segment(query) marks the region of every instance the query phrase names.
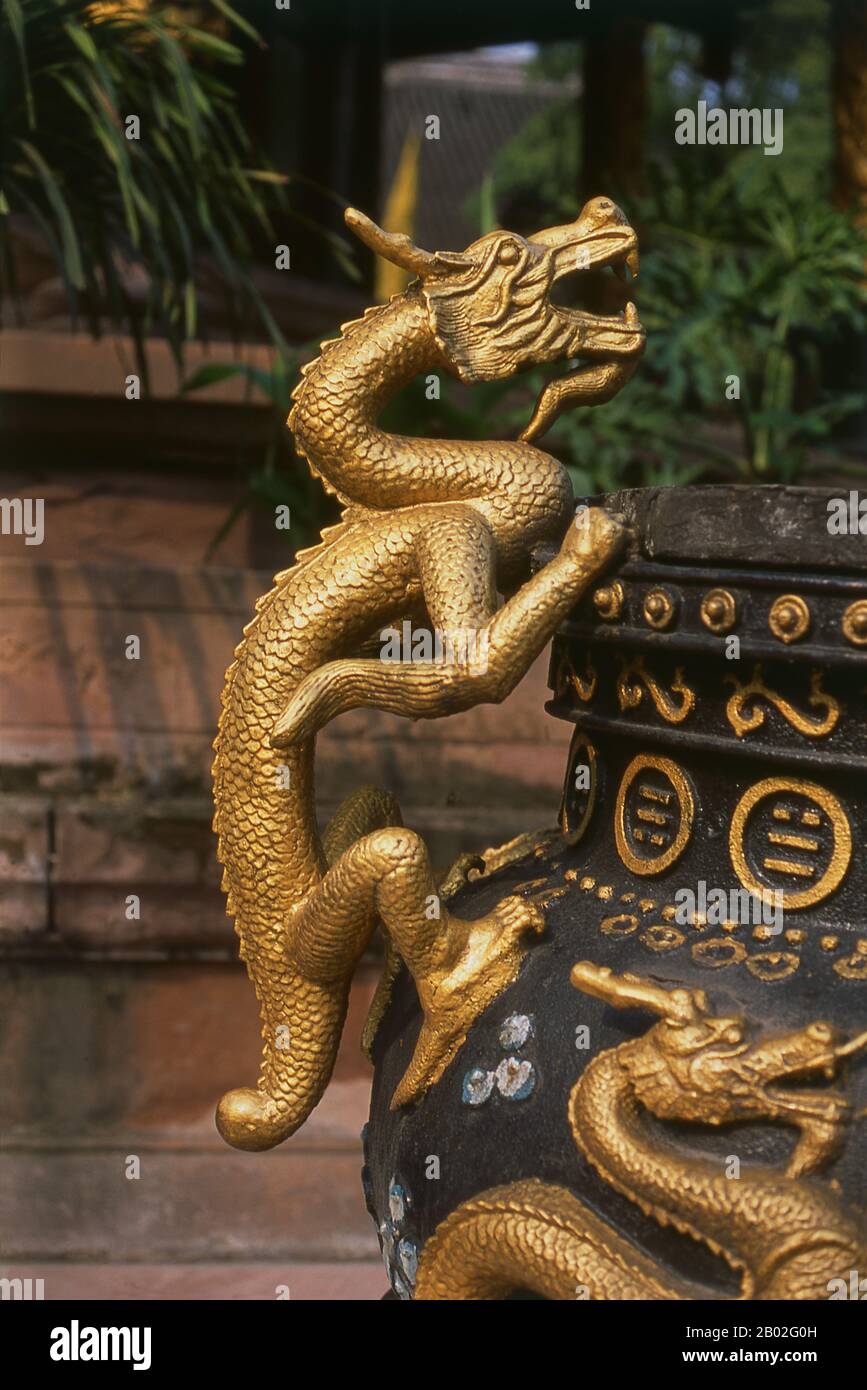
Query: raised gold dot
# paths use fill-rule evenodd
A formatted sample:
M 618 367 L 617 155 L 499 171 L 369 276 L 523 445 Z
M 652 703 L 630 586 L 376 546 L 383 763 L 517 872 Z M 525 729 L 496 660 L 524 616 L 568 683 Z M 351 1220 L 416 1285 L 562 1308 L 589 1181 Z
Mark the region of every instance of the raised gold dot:
M 848 641 L 857 646 L 867 646 L 867 599 L 854 602 L 845 611 L 842 621 L 842 630 Z
M 714 589 L 704 596 L 701 605 L 700 612 L 701 620 L 708 629 L 718 635 L 728 632 L 735 624 L 737 613 L 736 601 L 729 591 L 722 589 Z
M 606 621 L 612 621 L 620 617 L 623 607 L 625 595 L 623 586 L 618 580 L 613 583 L 600 587 L 593 594 L 593 604 L 599 617 Z
M 803 638 L 810 629 L 811 621 L 810 609 L 804 600 L 799 595 L 787 594 L 776 599 L 771 608 L 768 621 L 772 633 L 781 641 L 788 644 Z
M 838 935 L 825 935 L 820 938 L 820 945 L 821 949 L 827 952 L 832 952 L 838 949 L 840 944 Z
M 673 597 L 664 589 L 654 589 L 646 595 L 643 605 L 643 614 L 646 621 L 653 629 L 661 630 L 669 626 L 674 618 L 675 610 L 675 603 Z

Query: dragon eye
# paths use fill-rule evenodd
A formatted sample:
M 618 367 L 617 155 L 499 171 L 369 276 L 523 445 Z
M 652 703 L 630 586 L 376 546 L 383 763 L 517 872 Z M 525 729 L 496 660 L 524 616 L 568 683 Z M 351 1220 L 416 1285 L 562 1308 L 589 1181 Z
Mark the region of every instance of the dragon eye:
M 830 1043 L 833 1039 L 833 1031 L 828 1024 L 820 1022 L 814 1022 L 807 1027 L 807 1033 L 810 1038 L 821 1043 Z
M 520 253 L 518 247 L 515 243 L 511 242 L 503 245 L 499 248 L 498 255 L 498 262 L 505 265 L 513 265 L 518 261 Z

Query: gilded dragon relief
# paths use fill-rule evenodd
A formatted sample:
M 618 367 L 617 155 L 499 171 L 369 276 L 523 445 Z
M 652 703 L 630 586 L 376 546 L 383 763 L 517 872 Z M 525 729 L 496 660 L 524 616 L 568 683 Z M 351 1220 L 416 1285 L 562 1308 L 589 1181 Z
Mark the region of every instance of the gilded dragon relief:
M 597 315 L 553 304 L 551 288 L 564 275 L 603 266 L 638 272 L 637 235 L 611 200 L 596 197 L 573 222 L 525 238 L 507 231 L 492 231 L 460 253 L 428 253 L 349 208 L 346 223 L 372 250 L 417 276 L 405 292 L 344 328 L 304 372 L 289 420 L 299 452 L 344 506 L 343 518 L 260 599 L 227 675 L 214 766 L 215 820 L 228 903 L 260 1004 L 264 1050 L 259 1084 L 225 1094 L 217 1110 L 217 1127 L 228 1142 L 246 1150 L 272 1147 L 298 1129 L 320 1098 L 332 1071 L 353 972 L 378 920 L 417 983 L 425 1026 L 392 1104 L 405 1104 L 440 1076 L 460 1046 L 472 1019 L 517 975 L 527 937 L 543 926 L 538 907 L 509 896 L 486 917 L 468 924 L 444 911 L 434 920 L 425 911 L 436 886 L 423 842 L 402 823 L 392 797 L 365 787 L 342 807 L 322 844 L 316 828 L 312 756 L 316 732 L 342 711 L 367 705 L 413 718 L 433 718 L 507 696 L 545 646 L 557 626 L 623 544 L 623 528 L 600 509 L 585 510 L 573 525 L 570 481 L 560 463 L 531 444 L 569 406 L 607 401 L 629 379 L 644 347 L 644 334 L 631 299 L 617 316 Z M 582 363 L 544 389 L 520 441 L 437 441 L 389 435 L 375 423 L 386 401 L 419 372 L 443 370 L 468 383 L 507 377 L 521 369 L 562 359 Z M 484 636 L 485 661 L 385 663 L 365 653 L 383 626 L 412 615 L 444 634 L 471 630 Z M 533 545 L 559 540 L 559 554 L 498 608 L 497 590 L 509 592 L 524 577 Z
M 651 981 L 582 961 L 571 972 L 575 987 L 619 1009 L 640 1008 L 659 1019 L 645 1034 L 594 1056 L 568 1096 L 568 1118 L 577 1150 L 609 1186 L 635 1203 L 656 1222 L 705 1245 L 737 1274 L 743 1299 L 827 1299 L 829 1282 L 865 1265 L 867 1232 L 857 1213 L 848 1210 L 831 1186 L 810 1181 L 838 1153 L 853 1113 L 844 1093 L 798 1084 L 839 1074 L 847 1059 L 867 1047 L 867 1032 L 847 1040 L 825 1021 L 765 1037 L 740 1014 L 714 1012 L 703 990 L 664 989 Z M 566 1189 L 533 1179 L 485 1192 L 456 1208 L 424 1246 L 415 1291 L 416 1299 L 500 1299 L 519 1287 L 552 1299 L 680 1300 L 713 1297 L 712 1291 L 670 1274 Z M 762 1165 L 734 1173 L 690 1151 L 684 1136 L 662 1139 L 649 1120 L 711 1127 L 768 1121 L 794 1129 L 797 1139 L 784 1170 Z

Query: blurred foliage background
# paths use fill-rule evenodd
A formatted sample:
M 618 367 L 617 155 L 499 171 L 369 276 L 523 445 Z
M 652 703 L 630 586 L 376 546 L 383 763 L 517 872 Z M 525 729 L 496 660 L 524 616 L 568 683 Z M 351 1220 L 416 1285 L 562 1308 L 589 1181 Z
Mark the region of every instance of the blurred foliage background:
M 636 190 L 612 189 L 641 231 L 642 263 L 638 300 L 648 335 L 647 358 L 628 389 L 600 411 L 572 411 L 552 431 L 581 491 L 609 490 L 625 483 L 660 485 L 726 479 L 790 482 L 825 471 L 864 474 L 865 463 L 844 458 L 839 427 L 865 407 L 863 337 L 867 323 L 867 229 L 831 205 L 830 51 L 825 0 L 778 0 L 753 16 L 725 84 L 710 83 L 699 75 L 700 45 L 697 37 L 656 25 L 649 42 L 650 82 L 646 161 Z M 496 204 L 523 203 L 533 191 L 552 222 L 576 216 L 581 203 L 564 172 L 563 150 L 581 146 L 581 107 L 566 96 L 530 124 L 500 156 L 491 175 Z M 718 107 L 783 108 L 785 137 L 782 155 L 758 157 L 754 147 L 707 145 L 683 149 L 672 142 L 672 110 L 702 101 Z M 545 75 L 565 77 L 575 68 L 571 45 L 551 45 L 535 61 Z M 722 384 L 737 376 L 739 396 L 726 396 Z
M 557 423 L 545 444 L 568 465 L 581 494 L 632 484 L 670 484 L 727 479 L 787 482 L 867 474 L 863 450 L 852 447 L 855 426 L 864 422 L 867 315 L 867 228 L 832 203 L 832 154 L 830 0 L 773 0 L 747 12 L 729 70 L 717 83 L 707 77 L 698 36 L 660 24 L 649 25 L 645 42 L 646 100 L 642 163 L 624 187 L 606 186 L 641 232 L 642 266 L 637 298 L 649 336 L 646 360 L 627 390 L 602 409 L 578 409 Z M 15 218 L 30 219 L 41 230 L 62 277 L 72 318 L 99 334 L 111 326 L 131 333 L 139 348 L 153 333 L 166 337 L 181 367 L 180 391 L 187 396 L 237 375 L 274 418 L 267 445 L 246 472 L 238 498 L 215 545 L 246 507 L 291 505 L 293 549 L 305 545 L 331 514 L 332 504 L 294 456 L 284 422 L 300 362 L 318 352 L 318 341 L 287 342 L 252 271 L 285 238 L 294 218 L 316 235 L 303 169 L 294 170 L 246 128 L 244 70 L 264 42 L 255 5 L 208 0 L 195 4 L 87 4 L 80 0 L 0 0 L 0 43 L 5 55 L 0 82 L 0 285 L 9 323 L 16 303 Z M 480 233 L 500 224 L 522 232 L 577 216 L 585 196 L 603 190 L 580 187 L 583 104 L 575 89 L 580 42 L 528 44 L 524 62 L 527 79 L 544 82 L 552 97 L 497 152 L 463 208 Z M 535 372 L 516 382 L 465 389 L 449 383 L 435 402 L 416 383 L 389 407 L 383 424 L 409 434 L 497 437 L 516 432 L 526 420 L 543 379 Z M 673 112 L 703 100 L 711 106 L 784 109 L 784 149 L 774 158 L 754 146 L 678 146 L 673 139 Z M 266 338 L 275 349 L 270 372 L 228 359 L 183 373 L 183 343 L 207 333 L 198 305 L 216 281 L 235 318 L 237 336 Z M 337 282 L 359 282 L 370 267 L 331 227 L 320 230 Z M 125 139 L 124 112 L 139 113 L 149 138 Z M 344 189 L 322 187 L 318 197 L 343 205 Z

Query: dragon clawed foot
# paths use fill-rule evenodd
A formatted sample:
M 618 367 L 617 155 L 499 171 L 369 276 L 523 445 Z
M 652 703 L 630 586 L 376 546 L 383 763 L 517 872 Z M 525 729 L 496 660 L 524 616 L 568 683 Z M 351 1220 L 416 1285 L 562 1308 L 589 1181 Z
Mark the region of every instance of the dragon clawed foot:
M 412 1061 L 392 1097 L 391 1109 L 412 1102 L 442 1075 L 463 1044 L 472 1023 L 495 998 L 514 981 L 526 952 L 526 937 L 543 933 L 546 921 L 540 907 L 514 894 L 502 900 L 487 916 L 469 922 L 444 914 L 438 925 L 443 938 L 437 968 L 414 975 L 424 1018 Z
M 853 1108 L 847 1097 L 834 1093 L 804 1094 L 776 1117 L 796 1126 L 799 1132 L 798 1140 L 786 1166 L 786 1175 L 790 1178 L 799 1178 L 820 1170 L 839 1153 L 848 1125 L 851 1121 Z

